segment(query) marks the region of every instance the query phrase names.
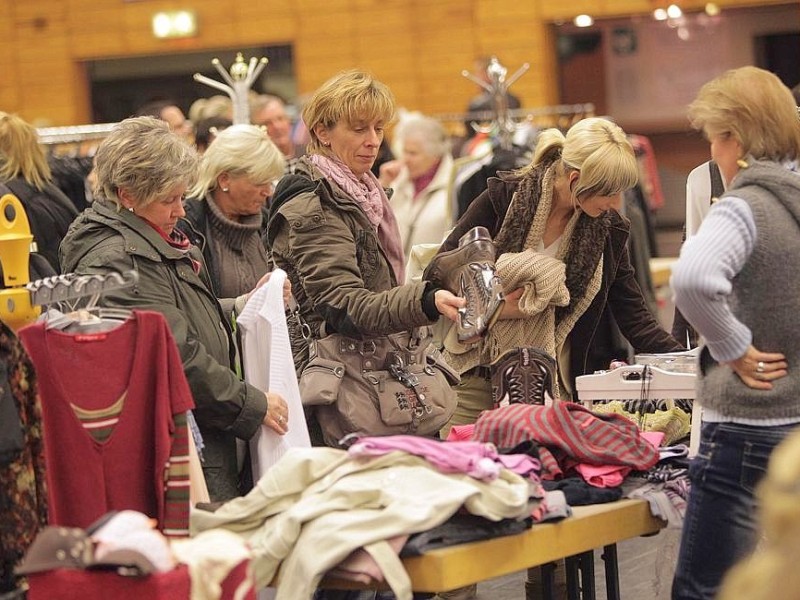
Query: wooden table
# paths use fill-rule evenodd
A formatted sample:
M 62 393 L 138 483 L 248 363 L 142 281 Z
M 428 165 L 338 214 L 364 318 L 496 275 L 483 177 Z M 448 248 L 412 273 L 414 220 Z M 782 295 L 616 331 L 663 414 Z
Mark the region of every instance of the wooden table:
M 625 499 L 616 502 L 573 508 L 573 515 L 556 523 L 537 524 L 523 533 L 434 550 L 422 556 L 403 559 L 403 563 L 410 577 L 414 592 L 435 592 L 453 589 L 571 557 L 578 557 L 599 548 L 615 551 L 615 543 L 634 537 L 657 533 L 666 523 L 652 516 L 647 501 Z M 358 587 L 352 583 L 326 580 L 323 587 L 352 589 Z M 612 575 L 616 575 L 615 554 Z

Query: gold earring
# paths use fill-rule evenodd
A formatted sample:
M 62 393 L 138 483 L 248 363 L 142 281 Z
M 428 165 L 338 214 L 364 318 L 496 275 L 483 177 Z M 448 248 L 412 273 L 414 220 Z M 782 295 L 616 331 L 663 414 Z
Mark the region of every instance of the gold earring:
M 741 169 L 745 169 L 749 167 L 749 165 L 747 161 L 742 158 L 738 158 L 740 159 L 737 159 L 736 163 L 740 168 Z

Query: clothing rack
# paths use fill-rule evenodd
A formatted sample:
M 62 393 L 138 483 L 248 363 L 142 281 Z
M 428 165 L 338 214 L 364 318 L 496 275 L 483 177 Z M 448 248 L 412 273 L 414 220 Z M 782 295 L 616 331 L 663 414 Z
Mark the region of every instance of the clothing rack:
M 52 145 L 73 143 L 91 140 L 98 140 L 106 137 L 117 123 L 104 123 L 98 124 L 56 127 L 49 127 L 37 128 L 37 132 L 40 143 L 46 145 Z
M 577 103 L 546 106 L 531 108 L 508 109 L 508 116 L 518 121 L 526 121 L 534 123 L 544 118 L 551 117 L 560 120 L 567 118 L 573 121 L 577 119 L 588 117 L 595 115 L 595 105 L 591 103 Z M 477 111 L 475 112 L 445 113 L 434 114 L 433 118 L 443 122 L 462 122 L 466 120 L 485 121 L 493 121 L 495 117 L 494 111 Z

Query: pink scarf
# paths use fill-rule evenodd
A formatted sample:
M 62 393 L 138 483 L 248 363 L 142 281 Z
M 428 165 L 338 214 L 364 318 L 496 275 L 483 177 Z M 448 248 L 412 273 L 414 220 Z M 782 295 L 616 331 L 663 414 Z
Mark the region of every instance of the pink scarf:
M 377 233 L 379 240 L 393 270 L 399 285 L 405 281 L 404 253 L 399 230 L 394 213 L 384 190 L 373 173 L 369 170 L 359 179 L 341 160 L 312 153 L 309 157 L 312 163 L 329 179 L 351 197 L 362 210 Z

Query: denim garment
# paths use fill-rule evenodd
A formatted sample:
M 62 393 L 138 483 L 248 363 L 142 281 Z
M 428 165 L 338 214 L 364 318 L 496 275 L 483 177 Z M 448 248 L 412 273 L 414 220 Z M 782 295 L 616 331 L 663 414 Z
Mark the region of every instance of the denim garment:
M 672 589 L 672 600 L 705 599 L 710 600 L 714 598 L 726 571 L 755 548 L 758 533 L 757 529 L 755 488 L 766 472 L 768 461 L 773 449 L 795 428 L 796 424 L 773 427 L 757 427 L 732 423 L 703 423 L 698 454 L 690 463 L 689 470 L 691 489 L 685 517 L 678 561 Z

